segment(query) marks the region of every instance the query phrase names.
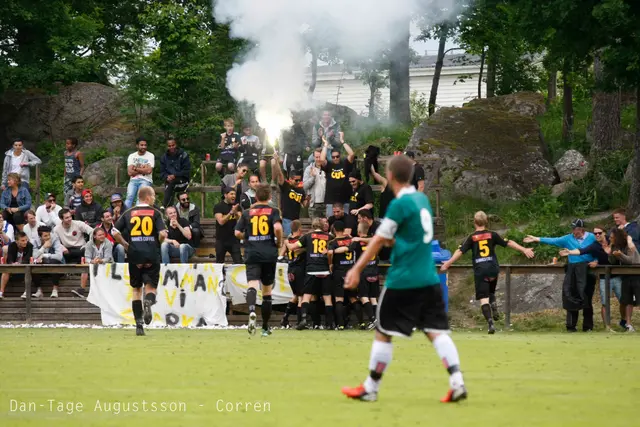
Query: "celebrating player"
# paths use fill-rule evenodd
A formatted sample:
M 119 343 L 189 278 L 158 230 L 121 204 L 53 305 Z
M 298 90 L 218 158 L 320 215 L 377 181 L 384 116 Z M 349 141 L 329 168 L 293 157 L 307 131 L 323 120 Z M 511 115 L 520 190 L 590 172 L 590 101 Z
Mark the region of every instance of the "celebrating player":
M 155 304 L 160 271 L 161 258 L 160 243 L 168 235 L 160 212 L 153 207 L 155 200 L 155 190 L 151 187 L 141 187 L 138 192 L 138 204 L 123 213 L 115 225 L 114 238 L 126 248 L 128 254 L 130 285 L 133 289 L 132 308 L 136 324 L 136 336 L 145 336 L 142 321 L 144 312 L 144 323 L 148 325 L 152 320 L 151 306 Z M 143 284 L 145 288 L 144 308 L 141 300 Z
M 333 289 L 335 300 L 335 313 L 337 330 L 345 330 L 344 301 L 345 294 L 344 283 L 344 279 L 348 270 L 354 265 L 355 261 L 354 253 L 349 247 L 352 241 L 351 237 L 345 234 L 345 223 L 339 220 L 333 224 L 333 230 L 336 238 L 329 243 L 328 260 L 329 265 L 332 275 Z M 361 322 L 361 313 L 358 317 Z M 352 292 L 348 295 L 352 298 Z M 355 298 L 353 295 L 353 300 L 355 303 Z
M 534 258 L 533 249 L 525 248 L 513 241 L 503 238 L 495 232 L 487 230 L 488 222 L 487 215 L 482 211 L 477 211 L 474 216 L 475 232 L 468 237 L 450 259 L 442 264 L 441 270 L 445 271 L 466 252 L 472 249 L 476 299 L 480 301 L 483 314 L 488 323 L 488 334 L 495 334 L 494 320 L 498 320 L 499 316 L 495 294 L 499 272 L 499 265 L 495 250 L 495 246 L 509 247 L 522 253 L 529 258 Z
M 282 245 L 281 256 L 283 258 L 286 251 L 286 260 L 288 263 L 288 274 L 289 282 L 293 292 L 293 298 L 288 302 L 281 324 L 282 327 L 287 328 L 289 327 L 288 317 L 292 314 L 297 311 L 297 322 L 300 323 L 302 319 L 301 308 L 306 266 L 306 256 L 302 250 L 288 250 L 287 245 Z M 294 220 L 291 224 L 291 235 L 287 237 L 287 242 L 292 245 L 297 243 L 302 235 L 302 225 L 300 220 Z
M 248 331 L 252 336 L 256 331 L 256 317 L 255 309 L 258 287 L 262 284 L 262 336 L 265 337 L 271 334 L 268 322 L 271 314 L 272 302 L 272 287 L 274 283 L 279 246 L 283 243 L 283 235 L 282 222 L 279 211 L 268 204 L 271 198 L 271 188 L 265 184 L 260 184 L 256 191 L 257 202 L 248 209 L 244 211 L 236 226 L 235 235 L 239 240 L 245 240 L 245 253 L 246 275 L 248 283 L 247 300 L 249 307 L 249 316 Z
M 360 258 L 345 278 L 345 289 L 357 288 L 362 273 L 373 256 L 377 255 L 384 245 L 393 245 L 391 264 L 378 306 L 376 333 L 371 352 L 369 367 L 370 373 L 362 385 L 352 388 L 346 387 L 341 390 L 347 397 L 364 401 L 376 401 L 382 375 L 392 360 L 392 336 L 411 336 L 414 326 L 426 334 L 449 373 L 450 390 L 441 402 L 455 402 L 467 398 L 467 393 L 461 372 L 458 351 L 450 336 L 448 320 L 444 305 L 440 283 L 433 258 L 431 242 L 434 235 L 432 213 L 429 201 L 425 194 L 419 192 L 411 185 L 412 163 L 408 157 L 403 155 L 394 157 L 388 162 L 386 176 L 396 197 L 389 205 L 386 216 L 367 247 L 368 256 Z

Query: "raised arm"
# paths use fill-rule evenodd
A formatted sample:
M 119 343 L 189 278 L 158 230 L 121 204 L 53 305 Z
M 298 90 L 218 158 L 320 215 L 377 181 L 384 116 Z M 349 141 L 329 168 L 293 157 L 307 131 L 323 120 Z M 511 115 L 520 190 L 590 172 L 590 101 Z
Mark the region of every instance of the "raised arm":
M 279 185 L 283 185 L 285 181 L 285 178 L 281 168 L 277 152 L 274 152 L 273 157 L 273 159 L 276 161 L 271 163 L 272 165 L 272 177 L 276 179 L 276 181 Z
M 373 177 L 376 182 L 386 188 L 387 184 L 387 179 L 375 171 L 375 167 L 371 164 L 371 172 Z
M 508 240 L 507 246 L 511 248 L 520 252 L 530 259 L 534 258 L 535 254 L 533 250 L 530 248 L 526 248 L 520 245 L 516 242 L 512 240 Z
M 355 159 L 355 154 L 351 147 L 345 142 L 344 141 L 344 133 L 340 132 L 340 137 L 344 148 L 347 153 L 347 158 L 349 162 L 349 163 L 353 163 Z
M 458 248 L 454 253 L 451 258 L 443 263 L 442 264 L 440 268 L 441 271 L 447 271 L 451 265 L 460 259 L 463 255 L 462 251 Z

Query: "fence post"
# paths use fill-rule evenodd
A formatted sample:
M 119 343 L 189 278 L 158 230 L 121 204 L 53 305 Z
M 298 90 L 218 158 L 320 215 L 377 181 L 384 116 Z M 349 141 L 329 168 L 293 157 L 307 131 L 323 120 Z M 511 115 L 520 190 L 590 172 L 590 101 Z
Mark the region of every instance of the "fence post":
M 26 303 L 26 322 L 29 323 L 31 322 L 32 301 L 31 297 L 32 287 L 32 266 L 28 265 L 25 270 L 25 281 Z
M 511 314 L 511 267 L 506 267 L 505 288 L 505 328 L 510 328 L 511 324 L 510 318 Z
M 206 163 L 202 162 L 204 163 L 201 166 L 201 194 L 200 192 L 201 200 L 201 212 L 202 218 L 206 218 L 205 199 L 205 195 L 204 188 L 206 184 Z
M 119 161 L 116 165 L 115 174 L 115 187 L 118 188 L 120 187 L 119 177 L 120 173 L 120 164 Z
M 36 207 L 40 206 L 41 186 L 40 166 L 39 164 L 35 166 L 36 181 L 35 198 L 35 205 Z
M 610 298 L 610 284 L 611 274 L 610 267 L 605 267 L 605 322 L 607 326 L 610 326 L 611 315 Z

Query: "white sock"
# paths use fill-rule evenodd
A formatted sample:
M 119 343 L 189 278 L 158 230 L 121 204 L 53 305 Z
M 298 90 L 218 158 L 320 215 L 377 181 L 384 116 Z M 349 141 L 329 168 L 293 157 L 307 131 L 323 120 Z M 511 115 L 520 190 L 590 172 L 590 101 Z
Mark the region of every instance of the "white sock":
M 381 375 L 386 369 L 392 360 L 393 346 L 391 342 L 385 342 L 374 340 L 371 351 L 369 366 L 369 370 Z M 369 393 L 378 391 L 379 387 L 380 379 L 376 380 L 369 375 L 364 382 L 364 388 Z
M 457 371 L 450 374 L 449 380 L 451 388 L 455 389 L 461 387 L 464 383 L 462 375 L 459 369 L 460 361 L 457 349 L 453 341 L 449 335 L 445 334 L 439 334 L 433 341 L 433 345 L 436 351 L 443 363 L 446 369 L 456 366 L 459 367 Z

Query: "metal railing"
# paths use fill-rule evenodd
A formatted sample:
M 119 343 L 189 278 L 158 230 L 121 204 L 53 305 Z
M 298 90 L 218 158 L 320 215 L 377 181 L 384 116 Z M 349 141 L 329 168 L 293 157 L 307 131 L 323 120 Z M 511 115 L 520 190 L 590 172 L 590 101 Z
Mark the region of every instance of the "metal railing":
M 12 265 L 8 264 L 0 264 L 0 273 L 25 274 L 26 308 L 26 321 L 31 322 L 31 294 L 34 274 L 47 274 L 88 273 L 89 264 L 59 265 L 29 264 Z M 505 281 L 504 285 L 505 293 L 504 303 L 505 325 L 511 325 L 511 304 L 512 293 L 511 284 L 512 274 L 564 274 L 566 265 L 560 264 L 553 265 L 503 265 L 499 268 L 505 275 Z M 610 280 L 612 275 L 640 275 L 640 265 L 634 266 L 605 266 L 589 269 L 593 274 L 605 276 L 605 317 L 607 324 L 610 324 L 611 317 L 610 304 Z M 448 271 L 467 271 L 471 273 L 474 268 L 470 265 L 452 265 Z M 385 271 L 391 264 L 382 264 L 379 266 Z M 563 289 L 558 289 L 559 293 Z

